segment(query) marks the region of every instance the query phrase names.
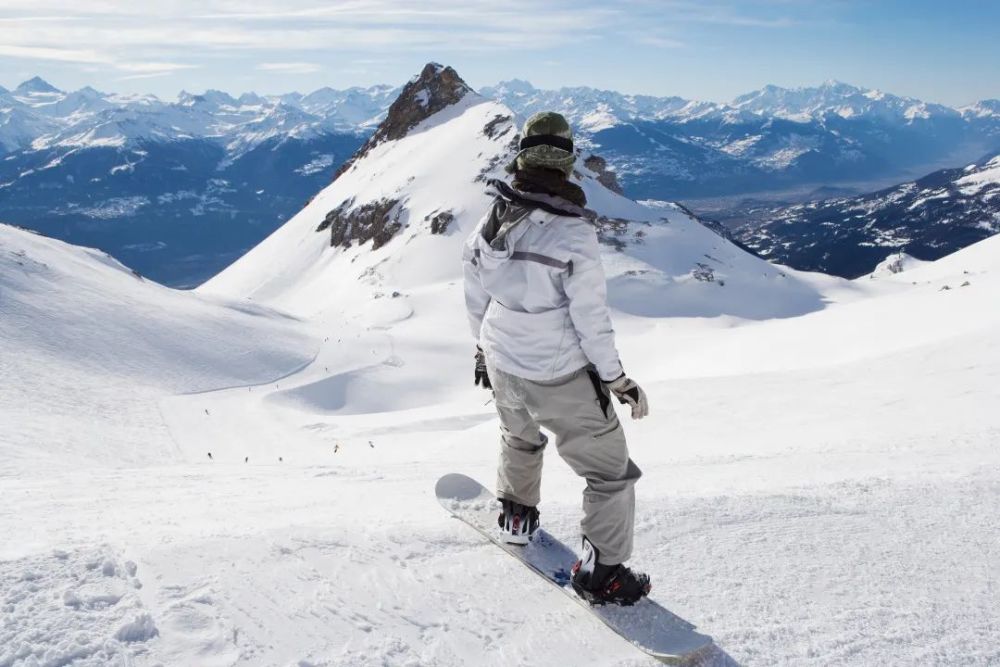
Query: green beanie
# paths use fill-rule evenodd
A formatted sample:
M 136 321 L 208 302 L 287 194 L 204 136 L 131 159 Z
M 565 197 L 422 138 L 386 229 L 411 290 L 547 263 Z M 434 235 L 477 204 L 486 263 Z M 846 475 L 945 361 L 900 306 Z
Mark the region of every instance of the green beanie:
M 521 131 L 520 149 L 514 160 L 505 169 L 511 173 L 518 169 L 543 168 L 561 171 L 567 175 L 571 175 L 575 161 L 572 130 L 568 122 L 561 114 L 550 111 L 535 113 L 526 121 Z

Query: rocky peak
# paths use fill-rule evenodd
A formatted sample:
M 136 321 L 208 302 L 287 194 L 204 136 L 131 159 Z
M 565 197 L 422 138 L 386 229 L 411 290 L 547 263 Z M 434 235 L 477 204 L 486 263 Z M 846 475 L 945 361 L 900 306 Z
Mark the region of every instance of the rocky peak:
M 384 119 L 370 138 L 335 174 L 334 180 L 350 168 L 355 162 L 381 143 L 402 138 L 416 125 L 430 116 L 459 101 L 472 90 L 457 73 L 453 68 L 432 62 L 427 64 L 420 73 L 405 85 L 397 98 L 390 106 Z

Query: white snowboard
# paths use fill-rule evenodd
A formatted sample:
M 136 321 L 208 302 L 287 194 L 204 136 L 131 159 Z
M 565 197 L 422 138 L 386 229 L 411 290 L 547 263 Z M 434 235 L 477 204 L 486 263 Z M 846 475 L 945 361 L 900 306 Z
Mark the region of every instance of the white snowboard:
M 694 631 L 693 626 L 646 597 L 630 608 L 615 605 L 591 606 L 574 592 L 570 584 L 570 571 L 578 557 L 574 551 L 543 529 L 537 530 L 532 542 L 525 546 L 511 545 L 499 542 L 496 518 L 499 512 L 499 503 L 492 492 L 473 479 L 461 474 L 452 473 L 439 478 L 435 490 L 440 504 L 455 517 L 465 522 L 503 550 L 526 565 L 532 571 L 596 616 L 619 635 L 647 654 L 667 664 L 698 664 L 705 658 L 711 661 L 710 654 L 714 646 L 711 637 Z

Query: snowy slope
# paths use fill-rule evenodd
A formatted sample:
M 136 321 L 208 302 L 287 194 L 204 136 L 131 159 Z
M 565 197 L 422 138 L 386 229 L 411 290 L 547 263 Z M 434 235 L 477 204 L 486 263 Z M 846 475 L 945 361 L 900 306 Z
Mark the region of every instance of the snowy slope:
M 380 326 L 380 299 L 367 314 L 326 329 L 331 339 L 311 366 L 275 383 L 167 399 L 162 410 L 189 463 L 125 469 L 87 465 L 53 469 L 42 456 L 56 446 L 36 439 L 31 464 L 14 475 L 0 473 L 0 493 L 19 500 L 0 509 L 0 528 L 19 537 L 0 550 L 8 622 L 0 631 L 0 657 L 78 658 L 77 664 L 103 664 L 126 656 L 136 664 L 519 664 L 646 665 L 593 619 L 520 572 L 519 566 L 440 513 L 430 489 L 439 473 L 462 469 L 488 482 L 495 457 L 495 419 L 468 378 L 468 356 L 442 367 L 432 353 L 466 337 L 446 322 L 428 322 L 424 348 L 393 360 L 398 346 Z M 982 307 L 1000 297 L 1000 247 L 994 238 L 886 284 L 865 279 L 871 296 L 795 318 L 729 327 L 724 320 L 663 319 L 644 334 L 622 336 L 624 355 L 645 360 L 635 374 L 649 391 L 654 411 L 647 421 L 626 424 L 633 455 L 641 465 L 636 563 L 653 573 L 657 600 L 717 639 L 716 665 L 991 664 L 1000 657 L 990 636 L 995 609 L 997 471 L 995 402 L 1000 361 L 1000 321 Z M 331 409 L 288 400 L 291 392 L 370 358 L 419 366 L 422 375 L 443 374 L 456 389 L 450 401 L 435 393 L 419 408 L 406 381 L 376 388 L 352 403 L 351 415 L 337 410 L 335 386 L 325 387 Z M 571 539 L 578 516 L 579 481 L 552 456 L 546 469 L 543 516 L 549 530 Z M 45 259 L 72 276 L 92 266 L 88 255 L 80 266 L 50 252 Z M 91 414 L 52 415 L 64 430 L 88 424 Z M 49 394 L 51 403 L 69 402 L 77 392 L 67 387 Z M 33 332 L 48 323 L 40 317 L 23 320 Z M 131 403 L 120 402 L 120 413 L 142 416 Z M 87 343 L 107 353 L 111 337 Z M 114 422 L 100 415 L 101 433 Z
M 103 253 L 70 245 L 0 224 L 0 375 L 5 379 L 0 385 L 0 471 L 29 464 L 57 468 L 101 463 L 123 465 L 177 460 L 177 445 L 171 440 L 155 404 L 159 397 L 269 380 L 304 365 L 316 351 L 306 327 L 288 317 L 276 317 L 265 309 L 192 296 L 141 279 Z
M 457 247 L 488 201 L 479 173 L 497 170 L 513 136 L 504 107 L 469 94 L 395 139 L 372 147 L 293 219 L 226 272 L 195 293 L 179 293 L 139 280 L 100 255 L 0 226 L 0 424 L 0 510 L 0 582 L 0 664 L 271 665 L 650 665 L 640 654 L 439 509 L 431 491 L 438 475 L 456 470 L 491 481 L 498 437 L 494 409 L 471 381 L 472 350 L 460 295 Z M 601 227 L 623 362 L 650 395 L 650 418 L 625 424 L 631 454 L 639 465 L 635 565 L 652 573 L 655 599 L 717 641 L 710 665 L 994 665 L 1000 658 L 995 640 L 1000 420 L 993 408 L 1000 398 L 1000 236 L 940 260 L 849 282 L 778 270 L 732 246 L 678 210 L 650 209 L 613 195 L 583 169 L 579 177 L 595 210 L 626 221 Z M 582 484 L 551 450 L 545 472 L 542 515 L 546 529 L 574 545 Z M 342 229 L 351 247 L 331 247 L 335 224 L 388 197 L 400 229 L 360 241 L 364 230 Z M 336 210 L 331 227 L 315 231 Z

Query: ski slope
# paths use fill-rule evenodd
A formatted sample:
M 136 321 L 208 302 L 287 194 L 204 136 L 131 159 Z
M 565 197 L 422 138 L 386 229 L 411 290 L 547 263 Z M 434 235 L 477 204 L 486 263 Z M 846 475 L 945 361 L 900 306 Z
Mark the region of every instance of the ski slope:
M 499 434 L 488 394 L 472 386 L 472 345 L 464 320 L 457 249 L 488 200 L 475 176 L 504 150 L 510 136 L 490 137 L 480 131 L 503 107 L 470 97 L 366 156 L 263 244 L 198 292 L 177 292 L 140 280 L 102 255 L 0 225 L 0 574 L 0 665 L 647 665 L 642 655 L 439 509 L 432 490 L 439 475 L 457 470 L 490 483 Z M 605 254 L 623 364 L 650 394 L 651 417 L 625 424 L 632 456 L 641 467 L 634 565 L 652 574 L 656 601 L 716 639 L 715 665 L 988 665 L 997 663 L 1000 478 L 1000 382 L 1000 238 L 990 239 L 942 260 L 851 282 L 781 270 L 743 253 L 679 211 L 666 216 L 612 194 L 581 170 L 591 207 L 647 234 Z M 405 200 L 409 225 L 383 247 L 332 248 L 316 224 L 348 196 L 359 204 L 388 195 Z M 575 536 L 582 483 L 550 451 L 540 507 L 545 528 L 569 543 Z M 444 205 L 457 216 L 444 235 L 428 233 L 425 217 Z M 695 278 L 698 263 L 712 267 L 713 281 Z

